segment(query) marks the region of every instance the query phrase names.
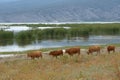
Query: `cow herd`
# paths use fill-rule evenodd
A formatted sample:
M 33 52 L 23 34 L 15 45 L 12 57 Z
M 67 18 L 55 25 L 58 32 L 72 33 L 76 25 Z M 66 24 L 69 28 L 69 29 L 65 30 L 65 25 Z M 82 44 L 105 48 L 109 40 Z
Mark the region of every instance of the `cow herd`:
M 64 50 L 57 50 L 51 51 L 50 50 L 49 55 L 57 58 L 58 56 L 62 56 L 64 53 L 69 55 L 72 56 L 75 54 L 76 54 L 80 55 L 80 51 L 81 53 L 80 49 L 81 51 L 80 47 L 72 47 L 74 48 L 65 49 L 65 52 L 62 51 Z M 100 54 L 101 48 L 100 46 L 90 46 L 88 49 L 87 54 L 90 55 L 88 54 L 93 54 L 93 52 L 97 52 L 97 54 Z M 27 53 L 27 57 L 31 57 L 31 59 L 37 58 L 41 57 L 42 59 L 42 52 L 40 51 L 32 51 L 34 52 Z M 111 51 L 115 52 L 115 46 L 114 45 L 111 45 L 107 46 L 107 52 L 110 53 Z

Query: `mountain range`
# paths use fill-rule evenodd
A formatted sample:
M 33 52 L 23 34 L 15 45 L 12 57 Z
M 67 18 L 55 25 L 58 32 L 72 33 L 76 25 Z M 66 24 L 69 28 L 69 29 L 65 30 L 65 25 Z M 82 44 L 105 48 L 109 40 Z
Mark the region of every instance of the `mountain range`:
M 120 0 L 1 0 L 0 3 L 0 21 L 1 23 L 8 22 L 6 23 L 13 22 L 91 22 L 101 21 L 105 22 L 120 21 Z

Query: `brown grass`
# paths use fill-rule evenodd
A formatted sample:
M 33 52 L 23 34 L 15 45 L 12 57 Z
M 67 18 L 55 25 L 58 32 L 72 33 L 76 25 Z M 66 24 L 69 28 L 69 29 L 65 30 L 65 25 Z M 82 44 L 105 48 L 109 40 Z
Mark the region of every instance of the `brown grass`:
M 44 55 L 43 59 L 38 59 L 32 60 L 27 58 L 23 59 L 11 60 L 10 62 L 9 60 L 2 62 L 0 62 L 0 80 L 120 80 L 120 54 L 118 53 L 110 53 L 112 54 L 107 54 L 93 55 L 89 55 L 83 54 L 79 56 L 75 55 L 72 57 L 71 57 L 67 55 L 62 56 L 57 58 L 49 57 L 49 55 L 47 59 Z

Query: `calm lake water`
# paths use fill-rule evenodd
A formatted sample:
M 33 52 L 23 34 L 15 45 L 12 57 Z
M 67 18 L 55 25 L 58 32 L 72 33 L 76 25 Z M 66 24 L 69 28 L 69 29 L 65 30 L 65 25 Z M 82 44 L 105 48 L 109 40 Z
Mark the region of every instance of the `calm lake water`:
M 105 36 L 101 35 L 89 35 L 89 37 L 87 39 L 83 37 L 72 37 L 72 38 L 68 40 L 69 39 L 65 38 L 61 40 L 39 40 L 41 41 L 37 40 L 35 41 L 30 44 L 22 46 L 19 45 L 15 42 L 11 45 L 0 46 L 0 52 L 10 52 L 19 51 L 32 50 L 44 48 L 51 48 L 56 47 L 71 46 L 81 46 L 96 45 L 105 45 L 109 44 L 120 43 L 120 36 L 104 35 Z M 12 31 L 17 32 L 25 30 L 27 30 L 31 29 L 30 27 L 22 26 L 16 26 L 12 27 L 6 27 L 6 29 L 4 30 L 8 31 Z M 41 29 L 50 28 L 52 27 L 39 27 Z M 70 28 L 68 27 L 63 27 L 66 28 Z

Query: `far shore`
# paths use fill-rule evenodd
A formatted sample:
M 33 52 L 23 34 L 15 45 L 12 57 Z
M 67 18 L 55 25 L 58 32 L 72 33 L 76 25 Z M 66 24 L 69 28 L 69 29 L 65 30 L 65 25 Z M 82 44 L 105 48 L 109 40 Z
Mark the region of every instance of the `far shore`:
M 119 21 L 107 22 L 98 21 L 94 22 L 95 21 L 91 22 L 93 21 L 89 22 L 34 22 L 36 23 L 32 22 L 27 22 L 19 23 L 21 22 L 11 23 L 13 22 L 7 23 L 8 22 L 4 23 L 0 23 L 0 25 L 4 25 L 5 23 L 5 25 L 18 24 L 96 24 L 101 23 L 99 24 L 103 23 L 101 24 L 114 23 L 120 23 Z

